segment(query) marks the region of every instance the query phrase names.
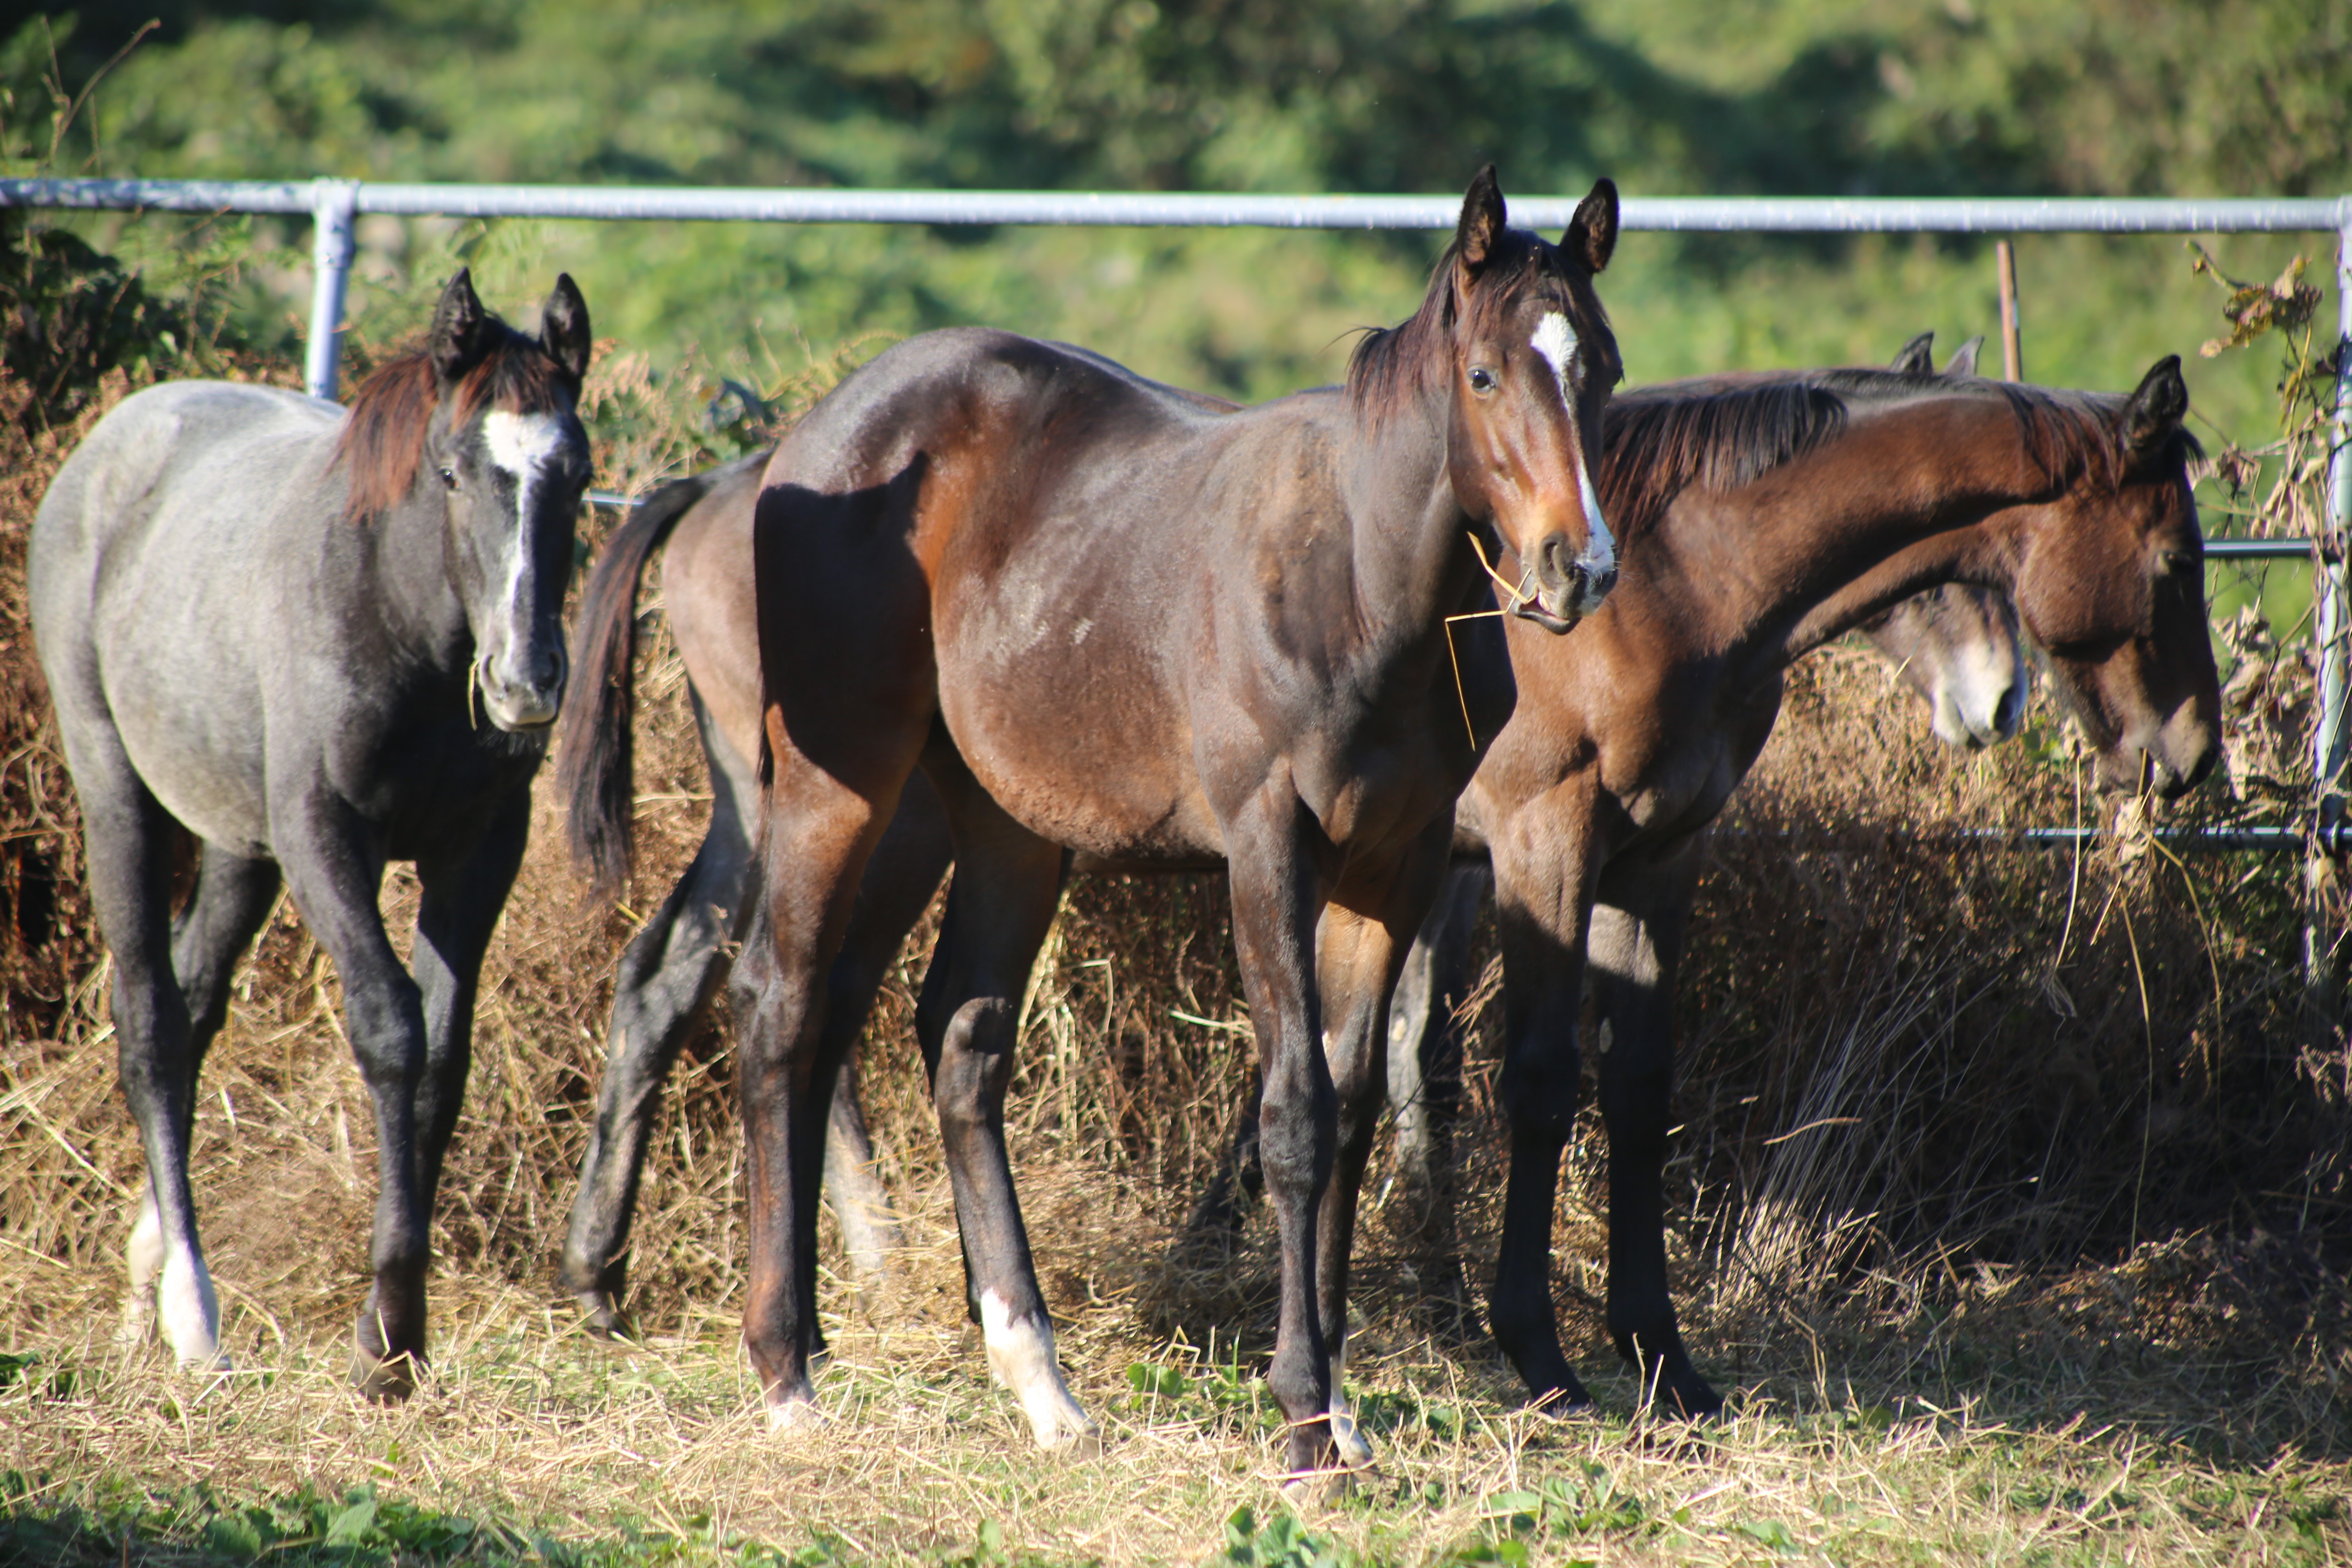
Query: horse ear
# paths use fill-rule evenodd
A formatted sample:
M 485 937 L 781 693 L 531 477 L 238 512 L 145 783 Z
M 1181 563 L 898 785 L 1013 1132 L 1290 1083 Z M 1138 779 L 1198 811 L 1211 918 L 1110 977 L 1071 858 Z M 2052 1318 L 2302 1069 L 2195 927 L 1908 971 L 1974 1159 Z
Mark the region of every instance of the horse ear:
M 1486 164 L 1477 172 L 1465 193 L 1455 239 L 1456 254 L 1465 271 L 1473 279 L 1485 266 L 1506 226 L 1506 207 L 1494 164 Z
M 2189 402 L 2178 355 L 2164 356 L 2148 372 L 2124 408 L 2119 427 L 2126 447 L 2134 460 L 2143 460 L 2156 455 L 2179 430 Z
M 583 297 L 568 273 L 560 275 L 543 307 L 541 343 L 545 352 L 563 367 L 576 386 L 583 379 L 590 359 L 592 344 L 588 312 Z
M 1932 354 L 1934 334 L 1933 330 L 1921 333 L 1907 341 L 1890 363 L 1889 369 L 1895 372 L 1914 374 L 1931 374 L 1934 369 Z
M 1591 274 L 1602 273 L 1612 255 L 1619 231 L 1620 205 L 1618 193 L 1613 182 L 1604 177 L 1598 179 L 1586 198 L 1579 205 L 1562 237 L 1560 248 L 1584 264 Z
M 1948 378 L 1972 377 L 1978 374 L 1978 358 L 1985 339 L 1979 334 L 1967 340 L 1954 353 L 1942 373 Z
M 469 269 L 460 268 L 445 288 L 436 306 L 429 338 L 429 353 L 436 375 L 445 384 L 456 381 L 477 362 L 488 344 L 489 317 L 470 283 Z

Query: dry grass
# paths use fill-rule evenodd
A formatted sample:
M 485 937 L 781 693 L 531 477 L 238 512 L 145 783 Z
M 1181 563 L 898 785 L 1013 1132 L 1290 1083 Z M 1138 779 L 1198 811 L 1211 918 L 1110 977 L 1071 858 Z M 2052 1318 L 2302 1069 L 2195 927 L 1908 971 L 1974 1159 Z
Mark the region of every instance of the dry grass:
M 2352 1364 L 2344 1306 L 2347 1059 L 2341 1023 L 2308 1006 L 2296 950 L 2305 897 L 2286 863 L 2106 847 L 2076 859 L 1954 837 L 1957 826 L 2068 820 L 2074 778 L 2054 736 L 1969 761 L 1942 753 L 1874 664 L 1836 649 L 1797 672 L 1782 727 L 1714 847 L 1687 971 L 1671 1252 L 1695 1353 L 1743 1395 L 1737 1416 L 1696 1437 L 1645 1423 L 1599 1327 L 1607 1188 L 1596 1117 L 1573 1149 L 1554 1244 L 1569 1348 L 1610 1415 L 1564 1426 L 1525 1413 L 1485 1337 L 1434 1292 L 1376 1206 L 1365 1223 L 1352 1366 L 1383 1458 L 1357 1501 L 1308 1519 L 1332 1550 L 1422 1561 L 1464 1547 L 1629 1561 L 2328 1561 L 2351 1557 L 2352 1430 L 2336 1394 Z M 628 1520 L 719 1557 L 729 1531 L 863 1557 L 970 1550 L 982 1521 L 1053 1559 L 1195 1560 L 1219 1544 L 1237 1506 L 1272 1514 L 1270 1418 L 1250 1366 L 1270 1340 L 1273 1254 L 1262 1215 L 1228 1267 L 1207 1276 L 1168 1262 L 1172 1232 L 1224 1141 L 1248 1063 L 1245 1022 L 1215 879 L 1108 879 L 1075 889 L 1032 996 L 1013 1136 L 1039 1263 L 1074 1385 L 1112 1436 L 1102 1458 L 1069 1465 L 1033 1455 L 965 1325 L 950 1212 L 908 1028 L 920 948 L 887 985 L 869 1038 L 867 1094 L 911 1241 L 867 1316 L 835 1324 L 826 1431 L 785 1444 L 761 1430 L 733 1333 L 741 1248 L 725 1026 L 693 1046 L 668 1095 L 635 1249 L 642 1350 L 607 1351 L 580 1338 L 549 1283 L 598 1062 L 613 962 L 634 917 L 583 906 L 547 803 L 486 973 L 474 1076 L 438 1215 L 434 1384 L 404 1410 L 362 1408 L 339 1384 L 373 1194 L 373 1112 L 342 1039 L 332 966 L 281 907 L 238 978 L 238 1005 L 203 1078 L 194 1173 L 238 1374 L 212 1385 L 111 1344 L 140 1156 L 112 1080 L 104 966 L 77 881 L 78 828 L 22 625 L 24 529 L 63 446 L 5 428 L 0 558 L 0 1349 L 40 1358 L 0 1391 L 0 1467 L 31 1478 L 19 1513 L 205 1483 L 232 1500 L 358 1485 L 589 1540 Z M 644 653 L 637 902 L 656 900 L 698 837 L 704 788 L 674 650 L 655 636 Z M 1463 1240 L 1471 1279 L 1490 1268 L 1502 1154 L 1489 1017 L 1466 1068 Z M 625 486 L 691 446 L 651 418 L 660 389 L 616 376 L 633 421 L 600 479 Z M 396 871 L 383 896 L 395 931 L 413 915 L 414 879 Z M 142 1551 L 194 1550 L 165 1528 Z

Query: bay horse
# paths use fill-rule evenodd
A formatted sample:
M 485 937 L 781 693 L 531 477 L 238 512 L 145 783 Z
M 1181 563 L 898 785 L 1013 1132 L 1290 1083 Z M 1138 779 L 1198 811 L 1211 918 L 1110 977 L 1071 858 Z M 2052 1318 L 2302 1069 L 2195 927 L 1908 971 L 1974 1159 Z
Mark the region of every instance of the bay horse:
M 187 1167 L 197 1070 L 226 1015 L 233 968 L 284 885 L 341 977 L 349 1039 L 376 1106 L 380 1162 L 371 1289 L 355 1327 L 353 1380 L 371 1397 L 405 1397 L 423 1363 L 431 1205 L 464 1089 L 478 966 L 526 846 L 530 786 L 561 703 L 567 668 L 561 615 L 590 455 L 575 405 L 592 348 L 588 311 L 570 277 L 559 277 L 532 339 L 488 313 L 462 270 L 439 296 L 425 346 L 376 370 L 345 408 L 278 388 L 206 382 L 172 383 L 135 394 L 102 419 L 58 472 L 34 520 L 29 570 L 33 627 L 82 812 L 91 898 L 114 967 L 111 1002 L 123 1089 L 140 1128 L 149 1179 L 130 1242 L 126 1331 L 142 1339 L 156 1321 L 182 1363 L 222 1365 L 218 1303 L 202 1253 Z M 410 972 L 388 942 L 377 900 L 385 864 L 414 860 L 422 890 Z M 173 913 L 174 854 L 192 839 L 200 853 L 194 895 Z
M 1606 1324 L 1662 1406 L 1700 1416 L 1722 1403 L 1688 1358 L 1668 1291 L 1663 1237 L 1663 1181 L 1673 1069 L 1672 995 L 1707 825 L 1751 764 L 1773 725 L 1789 662 L 1899 599 L 1937 583 L 1969 582 L 2006 595 L 2110 787 L 2179 796 L 2204 776 L 2219 755 L 2219 689 L 2204 613 L 2202 541 L 2187 466 L 2197 454 L 2177 356 L 2166 356 L 2124 397 L 1897 370 L 1809 373 L 1699 381 L 1623 395 L 1612 405 L 1601 490 L 1620 527 L 1626 582 L 1577 638 L 1552 648 L 1508 630 L 1519 704 L 1460 803 L 1461 842 L 1491 858 L 1505 975 L 1502 1104 L 1512 1153 L 1489 1326 L 1538 1401 L 1570 1409 L 1591 1403 L 1561 1352 L 1549 1276 L 1558 1164 L 1575 1116 L 1580 1064 L 1577 1026 L 1588 969 L 1592 982 L 1601 1106 L 1609 1139 L 1610 1237 Z
M 829 1023 L 828 972 L 844 942 L 866 861 L 918 765 L 941 800 L 957 869 L 918 1018 L 990 1360 L 1047 1447 L 1090 1442 L 1095 1429 L 1064 1385 L 1006 1161 L 1002 1123 L 1019 1003 L 1074 851 L 1116 865 L 1227 866 L 1236 950 L 1264 1062 L 1262 1158 L 1283 1252 L 1278 1336 L 1267 1383 L 1287 1420 L 1286 1469 L 1301 1479 L 1357 1458 L 1340 1394 L 1354 1202 L 1382 1088 L 1377 1071 L 1389 986 L 1446 868 L 1455 796 L 1508 714 L 1512 689 L 1492 622 L 1450 623 L 1490 597 L 1482 552 L 1515 565 L 1514 617 L 1550 637 L 1569 632 L 1603 605 L 1616 577 L 1615 550 L 1586 466 L 1620 363 L 1592 283 L 1617 232 L 1614 187 L 1596 184 L 1557 246 L 1509 227 L 1491 167 L 1475 176 L 1419 311 L 1358 344 L 1347 384 L 1222 413 L 1085 353 L 975 328 L 921 335 L 856 371 L 786 434 L 764 475 L 753 528 L 762 702 L 758 906 L 747 947 L 767 947 L 738 1053 L 751 1228 L 744 1338 L 774 1426 L 794 1427 L 814 1415 L 814 1220 L 824 1130 L 844 1042 Z
M 629 942 L 616 970 L 604 1074 L 558 1273 L 596 1334 L 627 1333 L 621 1310 L 637 1188 L 666 1076 L 730 974 L 749 909 L 751 850 L 746 814 L 756 793 L 759 696 L 751 545 L 754 503 L 770 453 L 761 452 L 658 487 L 606 542 L 583 595 L 559 773 L 576 858 L 612 890 L 629 876 L 635 637 L 639 581 L 656 551 L 664 552 L 661 601 L 682 661 L 712 794 L 705 835 L 682 876 Z M 1969 750 L 2016 732 L 2029 679 L 2013 612 L 1997 593 L 1945 584 L 1900 603 L 1859 628 L 1928 707 L 1939 739 Z M 894 820 L 867 863 L 857 911 L 831 975 L 830 1015 L 855 1037 L 883 979 L 952 862 L 952 845 L 938 798 L 919 771 L 906 783 Z M 1452 883 L 1418 939 L 1391 1002 L 1391 1078 L 1399 1165 L 1425 1173 L 1431 1160 L 1420 1095 L 1394 1085 L 1415 1085 L 1434 991 L 1432 943 L 1463 940 L 1486 885 L 1482 866 L 1467 887 L 1471 907 L 1448 919 L 1459 896 Z M 879 1274 L 898 1237 L 887 1194 L 873 1173 L 871 1142 L 855 1083 L 860 1058 L 850 1051 L 832 1103 L 823 1176 L 859 1288 Z M 1230 1175 L 1206 1212 L 1239 1220 Z M 1072 868 L 1080 876 L 1103 868 L 1081 855 Z

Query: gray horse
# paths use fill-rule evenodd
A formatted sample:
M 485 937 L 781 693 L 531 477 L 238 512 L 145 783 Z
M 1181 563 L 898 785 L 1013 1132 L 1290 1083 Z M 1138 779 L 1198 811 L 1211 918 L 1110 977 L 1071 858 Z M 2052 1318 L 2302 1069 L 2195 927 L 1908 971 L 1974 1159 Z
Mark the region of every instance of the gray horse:
M 91 899 L 115 965 L 111 997 L 122 1085 L 142 1134 L 150 1181 L 131 1240 L 126 1330 L 143 1339 L 157 1318 L 181 1363 L 221 1365 L 219 1310 L 199 1243 L 187 1164 L 197 1068 L 225 1016 L 232 969 L 285 885 L 342 979 L 349 1039 L 375 1101 L 381 1155 L 371 1291 L 357 1325 L 353 1380 L 376 1398 L 410 1393 L 425 1344 L 425 1282 L 432 1199 L 463 1093 L 478 966 L 526 846 L 530 788 L 566 683 L 561 615 L 590 450 L 574 409 L 592 341 L 585 305 L 569 277 L 558 279 L 534 341 L 488 314 L 462 271 L 440 296 L 425 348 L 384 365 L 359 388 L 350 410 L 278 388 L 203 382 L 166 384 L 133 395 L 106 417 L 61 468 L 37 516 L 29 552 L 33 626 L 83 814 Z M 386 938 L 377 897 L 391 859 L 414 860 L 422 889 L 411 978 Z M 201 851 L 194 892 L 175 916 L 173 868 L 191 838 Z

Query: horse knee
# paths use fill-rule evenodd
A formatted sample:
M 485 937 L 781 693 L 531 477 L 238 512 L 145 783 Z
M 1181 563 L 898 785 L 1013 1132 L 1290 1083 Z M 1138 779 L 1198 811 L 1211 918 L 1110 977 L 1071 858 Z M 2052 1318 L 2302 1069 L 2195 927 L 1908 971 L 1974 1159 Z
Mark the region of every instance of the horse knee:
M 1000 1110 L 1010 1079 L 1017 1016 L 1014 1004 L 1005 997 L 971 998 L 958 1008 L 943 1032 L 933 1092 L 944 1133 L 950 1136 L 966 1134 L 991 1124 Z
M 1260 1165 L 1268 1186 L 1278 1193 L 1303 1194 L 1328 1178 L 1336 1142 L 1338 1107 L 1336 1092 L 1325 1082 L 1307 1089 L 1278 1089 L 1269 1082 L 1261 1103 L 1258 1139 Z
M 1543 1052 L 1514 1052 L 1507 1056 L 1499 1089 L 1514 1136 L 1564 1144 L 1571 1134 L 1580 1089 L 1580 1058 L 1571 1040 L 1565 1049 Z

